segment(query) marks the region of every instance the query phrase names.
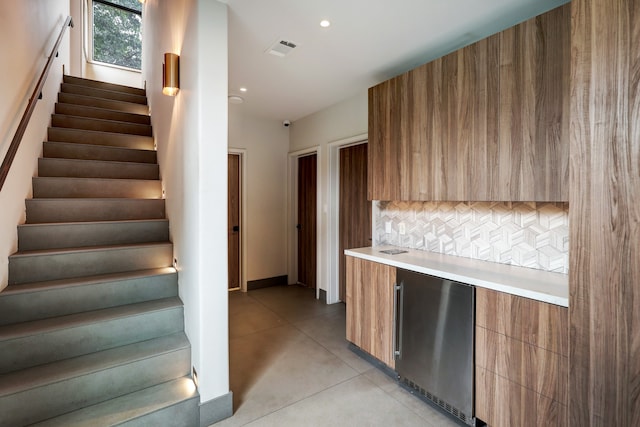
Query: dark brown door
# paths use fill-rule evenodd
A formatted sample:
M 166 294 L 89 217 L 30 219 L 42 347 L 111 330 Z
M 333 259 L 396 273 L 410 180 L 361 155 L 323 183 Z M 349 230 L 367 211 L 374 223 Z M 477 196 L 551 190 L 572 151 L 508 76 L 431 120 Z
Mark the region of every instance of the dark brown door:
M 316 288 L 316 226 L 317 162 L 317 155 L 314 154 L 298 158 L 298 219 L 297 223 L 298 237 L 298 282 L 310 288 Z
M 371 246 L 371 207 L 371 203 L 367 199 L 367 143 L 340 149 L 339 196 L 339 280 L 339 297 L 341 301 L 346 301 L 345 288 L 345 259 L 344 250 L 360 247 Z
M 240 155 L 230 154 L 228 156 L 228 272 L 229 278 L 228 285 L 229 289 L 240 288 Z

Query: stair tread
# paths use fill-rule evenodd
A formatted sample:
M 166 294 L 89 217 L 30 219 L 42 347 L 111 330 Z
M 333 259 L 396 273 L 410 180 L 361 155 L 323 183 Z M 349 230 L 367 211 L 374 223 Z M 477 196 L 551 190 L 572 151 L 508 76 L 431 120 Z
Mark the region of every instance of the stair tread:
M 86 122 L 95 122 L 106 125 L 118 125 L 136 127 L 142 129 L 149 130 L 153 127 L 149 124 L 133 123 L 128 121 L 100 118 L 89 117 L 60 113 L 52 113 L 52 119 L 59 118 L 66 118 Z M 81 128 L 64 127 L 69 129 L 86 130 Z M 56 127 L 63 127 L 61 126 L 53 126 Z M 116 133 L 121 133 L 119 132 L 113 132 Z
M 88 354 L 33 367 L 0 375 L 0 397 L 10 395 L 50 384 L 57 383 L 66 379 L 79 377 L 114 367 L 183 349 L 188 349 L 190 345 L 185 334 L 181 332 L 175 334 Z
M 114 425 L 129 421 L 146 414 L 192 399 L 197 399 L 199 395 L 190 378 L 184 377 L 170 381 L 94 405 L 35 424 L 32 427 L 88 427 Z
M 130 93 L 116 90 L 94 87 L 81 84 L 63 82 L 61 86 L 61 92 L 66 93 L 77 94 L 77 90 L 90 92 L 92 97 L 102 99 L 112 100 L 113 99 L 123 102 L 144 105 L 148 105 L 148 100 L 146 95 Z M 131 100 L 118 99 L 121 97 L 127 97 Z
M 180 308 L 183 304 L 179 297 L 170 297 L 161 299 L 107 308 L 43 319 L 18 323 L 10 325 L 0 326 L 0 340 L 9 340 L 31 335 L 37 335 L 53 331 L 72 328 L 88 324 L 102 322 L 113 319 L 135 316 L 150 312 L 163 310 Z
M 0 293 L 0 297 L 5 296 L 36 292 L 51 289 L 57 289 L 63 287 L 72 287 L 96 284 L 108 281 L 116 281 L 141 278 L 152 276 L 158 276 L 175 274 L 176 270 L 172 267 L 162 267 L 160 268 L 113 273 L 65 279 L 27 283 L 18 285 L 9 285 Z
M 163 246 L 171 246 L 172 242 L 166 241 L 168 242 L 158 242 L 136 243 L 121 245 L 107 245 L 83 247 L 66 248 L 56 249 L 46 249 L 25 251 L 17 252 L 9 256 L 10 259 L 25 258 L 25 257 L 59 255 L 76 253 L 108 251 L 115 251 L 124 249 L 128 249 Z
M 136 114 L 149 115 L 149 107 L 146 105 L 111 99 L 102 98 L 93 96 L 73 93 L 59 92 L 58 97 L 58 102 L 68 104 L 98 108 L 102 108 L 114 111 Z
M 90 144 L 86 144 L 74 142 L 56 141 L 45 141 L 45 144 L 58 145 L 67 145 L 75 147 L 84 147 L 91 148 L 100 147 L 101 149 L 122 150 L 129 150 L 145 152 L 156 152 L 156 150 L 151 149 L 137 148 L 133 148 L 116 146 L 108 145 Z M 87 131 L 79 130 L 85 132 L 93 132 L 91 131 Z M 78 159 L 81 160 L 90 160 L 88 159 Z M 116 135 L 122 135 L 117 133 L 116 133 Z M 143 137 L 146 138 L 152 138 L 150 137 Z M 70 128 L 65 130 L 71 130 Z M 128 161 L 123 163 L 129 163 Z M 103 133 L 108 133 L 106 132 L 100 132 Z M 51 157 L 54 158 L 59 158 L 57 157 Z M 60 129 L 65 129 L 64 127 Z M 139 137 L 141 136 L 133 135 Z M 150 164 L 155 164 L 154 162 Z
M 97 85 L 101 87 L 109 87 L 116 91 L 123 91 L 129 93 L 134 92 L 142 96 L 146 96 L 146 92 L 145 89 L 132 86 L 105 82 L 98 80 L 68 75 L 63 75 L 63 82 L 73 84 L 89 87 L 94 87 Z
M 131 181 L 147 182 L 156 183 L 160 181 L 159 179 L 150 179 L 128 178 L 114 178 L 92 177 L 78 177 L 56 176 L 52 177 L 48 176 L 38 176 L 33 178 L 33 180 L 46 180 L 50 181 L 65 180 L 66 182 L 75 181 L 77 182 L 82 181 L 95 181 L 112 182 L 123 183 L 121 182 L 126 181 L 133 182 Z
M 157 166 L 153 163 L 136 162 L 132 162 L 113 160 L 105 160 L 85 159 L 71 158 L 49 157 L 41 157 L 40 160 L 44 160 L 50 162 L 67 162 L 90 163 L 102 163 L 115 166 L 120 166 L 118 165 L 127 166 L 143 165 L 146 166 Z M 76 143 L 68 143 L 66 144 L 81 145 Z M 154 151 L 152 150 L 141 150 L 144 151 Z M 126 147 L 121 149 L 127 149 Z
M 124 117 L 128 116 L 140 118 L 144 118 L 144 120 L 148 120 L 150 116 L 146 114 L 127 112 L 123 111 L 100 107 L 90 106 L 84 106 L 82 105 L 64 102 L 57 102 L 56 105 L 61 107 L 61 109 L 74 109 L 78 108 L 82 109 L 85 114 L 93 112 L 97 114 L 116 114 Z M 54 113 L 57 114 L 64 114 L 69 116 L 78 117 L 93 117 L 89 115 L 78 115 L 66 113 Z M 135 122 L 123 121 L 129 123 L 137 123 Z M 82 94 L 77 96 L 83 96 Z
M 48 223 L 26 224 L 22 224 L 18 225 L 18 228 L 35 228 L 40 227 L 63 226 L 79 225 L 104 224 L 120 224 L 127 223 L 138 224 L 152 222 L 156 223 L 161 222 L 168 222 L 168 219 L 139 219 L 137 220 L 126 220 L 106 221 L 70 222 L 56 222 Z
M 140 135 L 123 133 L 103 131 L 91 130 L 72 128 L 61 127 L 55 126 L 51 126 L 47 129 L 67 132 L 82 133 L 87 133 L 95 135 L 108 135 L 120 138 L 125 137 L 129 137 L 133 139 L 146 139 L 153 140 L 153 136 Z M 51 141 L 54 142 L 59 142 L 57 141 Z M 153 151 L 152 149 L 148 151 Z

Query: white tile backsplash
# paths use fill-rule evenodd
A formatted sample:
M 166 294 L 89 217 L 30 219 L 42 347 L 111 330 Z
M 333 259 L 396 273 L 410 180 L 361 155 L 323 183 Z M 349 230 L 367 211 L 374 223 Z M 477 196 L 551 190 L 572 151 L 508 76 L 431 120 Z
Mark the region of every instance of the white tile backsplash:
M 374 239 L 376 245 L 388 244 L 415 249 L 430 251 L 568 274 L 568 203 L 502 202 L 377 202 Z M 404 223 L 406 234 L 399 235 L 399 223 Z M 391 233 L 384 232 L 386 222 L 391 223 Z

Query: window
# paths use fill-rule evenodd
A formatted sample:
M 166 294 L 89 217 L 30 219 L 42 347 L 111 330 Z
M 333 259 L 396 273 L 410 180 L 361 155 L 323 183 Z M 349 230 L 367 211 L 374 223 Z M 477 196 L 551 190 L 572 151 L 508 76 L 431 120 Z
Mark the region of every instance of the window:
M 142 4 L 137 0 L 92 0 L 92 27 L 93 33 L 92 42 L 92 59 L 95 61 L 134 69 L 141 70 L 142 35 L 141 26 Z

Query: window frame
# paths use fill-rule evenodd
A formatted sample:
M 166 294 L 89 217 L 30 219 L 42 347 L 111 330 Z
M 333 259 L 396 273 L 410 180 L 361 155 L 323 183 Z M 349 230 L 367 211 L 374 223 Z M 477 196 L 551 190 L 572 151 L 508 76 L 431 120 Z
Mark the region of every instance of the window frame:
M 129 13 L 137 14 L 142 18 L 142 11 L 138 11 L 134 9 L 114 3 L 108 0 L 86 0 L 86 17 L 87 24 L 85 42 L 88 47 L 88 52 L 85 51 L 86 61 L 89 63 L 133 72 L 142 73 L 142 60 L 140 69 L 100 61 L 95 59 L 94 54 L 94 27 L 93 4 L 98 3 L 107 6 L 116 8 Z M 140 31 L 142 32 L 142 21 Z

